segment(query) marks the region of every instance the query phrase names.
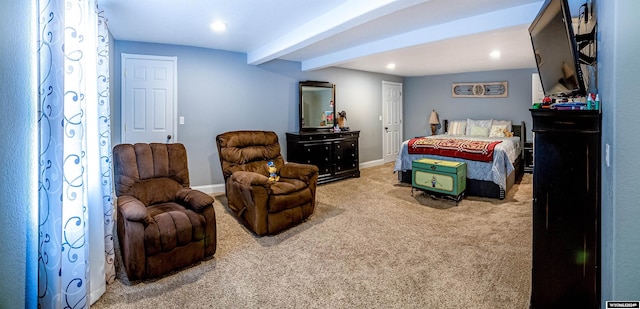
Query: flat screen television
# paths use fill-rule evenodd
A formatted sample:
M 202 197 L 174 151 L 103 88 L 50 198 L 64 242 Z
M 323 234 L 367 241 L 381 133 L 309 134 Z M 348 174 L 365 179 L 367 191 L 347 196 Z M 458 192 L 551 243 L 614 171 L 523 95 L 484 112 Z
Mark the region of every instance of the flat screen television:
M 580 63 L 580 58 L 578 46 L 573 30 L 572 21 L 567 0 L 547 0 L 528 29 L 530 35 L 539 75 L 545 95 L 552 96 L 568 96 L 573 97 L 586 95 L 586 89 Z

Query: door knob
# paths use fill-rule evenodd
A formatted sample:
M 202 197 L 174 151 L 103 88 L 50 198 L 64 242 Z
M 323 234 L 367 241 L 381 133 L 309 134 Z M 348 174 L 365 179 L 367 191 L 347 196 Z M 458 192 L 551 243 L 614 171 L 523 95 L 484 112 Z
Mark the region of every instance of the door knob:
M 384 127 L 385 131 L 388 131 L 388 127 Z
M 167 140 L 171 140 L 172 136 L 171 135 L 167 135 Z

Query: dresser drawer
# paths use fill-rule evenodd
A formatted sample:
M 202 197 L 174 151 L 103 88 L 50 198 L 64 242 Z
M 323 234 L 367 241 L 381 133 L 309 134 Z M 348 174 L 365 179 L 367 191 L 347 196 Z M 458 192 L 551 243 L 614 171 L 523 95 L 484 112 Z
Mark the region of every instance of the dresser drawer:
M 336 134 L 340 136 L 340 138 L 357 138 L 359 135 L 359 133 L 346 131 L 344 132 L 338 133 Z
M 310 134 L 302 136 L 298 139 L 302 142 L 309 141 L 324 141 L 328 139 L 334 138 L 334 135 L 332 134 Z
M 533 132 L 548 132 L 552 131 L 557 132 L 571 132 L 594 133 L 599 132 L 600 124 L 599 111 L 585 110 L 532 110 L 533 124 Z

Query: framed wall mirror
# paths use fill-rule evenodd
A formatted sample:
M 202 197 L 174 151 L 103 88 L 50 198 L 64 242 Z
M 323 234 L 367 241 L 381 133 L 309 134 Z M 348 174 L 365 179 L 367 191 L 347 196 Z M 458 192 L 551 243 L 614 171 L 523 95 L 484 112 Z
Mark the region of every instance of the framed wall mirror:
M 332 129 L 335 125 L 336 120 L 335 97 L 335 85 L 329 82 L 311 81 L 301 81 L 299 84 L 299 117 L 300 131 L 322 131 Z

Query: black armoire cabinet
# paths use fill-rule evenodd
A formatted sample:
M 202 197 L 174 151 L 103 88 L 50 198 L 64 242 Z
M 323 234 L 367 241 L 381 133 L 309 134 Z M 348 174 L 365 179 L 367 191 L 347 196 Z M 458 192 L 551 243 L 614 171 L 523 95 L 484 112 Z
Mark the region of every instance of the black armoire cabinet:
M 316 165 L 319 170 L 318 183 L 320 184 L 352 177 L 360 177 L 359 162 L 359 149 L 358 140 L 360 131 L 344 131 L 340 132 L 318 131 L 309 131 L 307 132 L 290 132 L 286 133 L 287 139 L 287 160 L 293 162 L 311 164 Z
M 600 199 L 601 116 L 598 111 L 586 110 L 566 110 L 532 109 L 534 141 L 533 188 L 533 244 L 531 308 L 600 308 Z

